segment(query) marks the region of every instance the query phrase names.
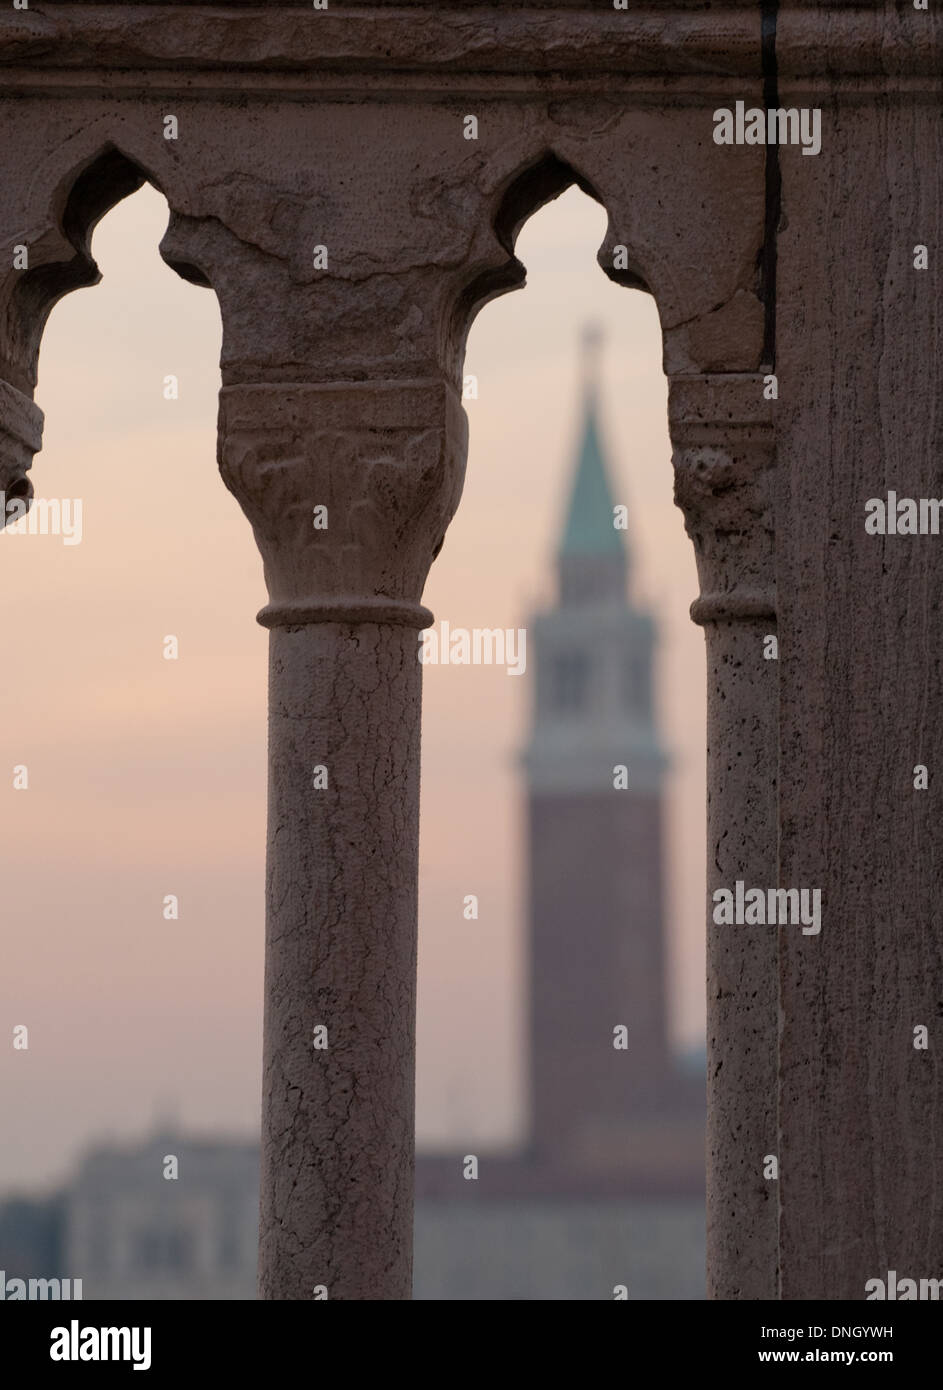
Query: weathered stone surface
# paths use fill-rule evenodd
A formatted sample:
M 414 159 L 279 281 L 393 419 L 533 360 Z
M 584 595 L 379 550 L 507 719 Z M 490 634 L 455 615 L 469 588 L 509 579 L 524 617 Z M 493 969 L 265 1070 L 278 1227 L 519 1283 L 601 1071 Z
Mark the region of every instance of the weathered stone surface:
M 465 73 L 568 73 L 676 76 L 753 75 L 760 23 L 755 0 L 730 0 L 704 15 L 701 0 L 675 0 L 672 16 L 648 0 L 621 14 L 606 6 L 590 11 L 578 0 L 539 0 L 496 7 L 489 1 L 404 4 L 391 0 L 353 0 L 318 14 L 300 5 L 180 4 L 102 5 L 31 11 L 5 17 L 0 29 L 5 63 L 35 69 L 131 68 L 136 81 L 151 68 L 207 73 L 256 72 L 269 82 L 303 74 L 304 85 L 335 72 L 343 82 L 362 82 L 374 73 L 433 74 L 449 82 Z
M 784 524 L 777 531 L 782 657 L 780 838 L 781 873 L 790 881 L 822 887 L 825 913 L 820 937 L 787 936 L 783 944 L 781 998 L 782 1295 L 863 1299 L 868 1278 L 938 1277 L 943 1258 L 943 1197 L 938 1180 L 943 1150 L 943 1082 L 938 1044 L 943 995 L 943 883 L 938 780 L 943 761 L 942 537 L 868 535 L 864 528 L 866 500 L 894 490 L 903 498 L 943 496 L 943 434 L 938 404 L 941 337 L 936 230 L 941 221 L 940 116 L 938 106 L 898 99 L 883 107 L 837 102 L 824 112 L 829 138 L 819 158 L 783 157 L 785 227 L 779 238 L 779 363 L 781 386 L 776 503 Z M 915 272 L 913 250 L 919 242 L 932 246 L 929 272 Z M 929 791 L 914 790 L 914 767 L 930 768 Z M 913 1028 L 929 1027 L 929 1049 L 915 1051 Z M 868 216 L 848 217 L 848 207 L 867 201 Z
M 222 475 L 247 512 L 263 557 L 270 600 L 259 619 L 267 626 L 334 620 L 401 623 L 414 627 L 428 626 L 433 616 L 419 604 L 425 578 L 459 500 L 464 473 L 467 421 L 456 393 L 442 383 L 392 383 L 227 387 L 221 392 L 220 459 Z M 325 525 L 315 527 L 315 509 L 327 509 L 319 518 Z
M 775 930 L 719 927 L 711 922 L 712 891 L 736 883 L 777 885 L 777 781 L 778 661 L 764 659 L 764 637 L 777 631 L 770 473 L 773 461 L 772 407 L 764 398 L 762 375 L 677 377 L 670 383 L 669 412 L 674 447 L 675 495 L 695 547 L 702 593 L 692 606 L 692 618 L 706 627 L 708 692 L 707 803 L 708 871 L 707 1002 L 708 1060 L 708 1295 L 724 1299 L 773 1299 L 777 1297 L 778 1202 L 776 1184 L 763 1179 L 763 1158 L 778 1152 L 777 1079 L 777 1011 L 778 943 Z
M 40 449 L 42 440 L 43 413 L 29 398 L 6 382 L 0 380 L 0 492 L 5 500 L 31 498 L 33 485 L 27 475 L 32 463 L 34 454 Z M 7 515 L 5 505 L 0 511 L 0 528 L 6 523 Z
M 305 1300 L 321 1284 L 330 1299 L 405 1299 L 411 1297 L 419 753 L 421 675 L 415 631 L 405 626 L 323 623 L 272 630 L 270 641 L 268 924 L 265 981 L 260 1293 L 263 1298 Z M 326 1027 L 327 1049 L 314 1049 L 314 1027 Z M 326 767 L 328 785 L 315 791 L 313 769 Z

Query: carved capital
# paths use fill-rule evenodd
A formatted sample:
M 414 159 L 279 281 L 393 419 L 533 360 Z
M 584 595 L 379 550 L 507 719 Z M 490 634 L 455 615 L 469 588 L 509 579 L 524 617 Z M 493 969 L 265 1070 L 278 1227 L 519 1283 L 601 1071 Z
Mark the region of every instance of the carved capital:
M 34 454 L 41 449 L 44 418 L 42 410 L 26 395 L 0 379 L 0 489 L 6 501 L 12 498 L 28 499 L 32 497 L 32 485 L 28 475 Z M 4 508 L 0 508 L 0 528 L 5 524 L 6 513 Z
M 421 628 L 432 622 L 432 614 L 419 603 L 427 574 L 461 496 L 467 444 L 467 420 L 456 391 L 442 380 L 391 382 L 229 386 L 220 395 L 219 460 L 223 478 L 249 518 L 262 554 L 270 601 L 258 616 L 264 626 L 332 622 L 396 623 Z
M 764 377 L 758 373 L 675 377 L 670 381 L 669 412 L 675 474 L 675 501 L 685 514 L 685 526 L 695 548 L 702 593 L 690 608 L 693 621 L 700 624 L 731 619 L 776 618 L 776 592 L 773 545 L 774 531 L 771 500 L 771 471 L 774 462 L 773 403 L 764 399 Z

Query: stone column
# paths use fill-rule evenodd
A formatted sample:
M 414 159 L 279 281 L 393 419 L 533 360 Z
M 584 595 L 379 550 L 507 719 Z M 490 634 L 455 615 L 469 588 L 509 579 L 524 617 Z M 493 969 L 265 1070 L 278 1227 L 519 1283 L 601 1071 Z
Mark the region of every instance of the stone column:
M 26 500 L 32 497 L 32 484 L 27 475 L 32 463 L 33 456 L 41 448 L 44 413 L 30 398 L 5 381 L 0 380 L 0 491 L 3 503 L 16 499 Z M 4 506 L 0 506 L 0 528 L 5 524 L 7 514 Z
M 929 526 L 921 533 L 866 531 L 868 499 L 939 499 L 943 494 L 943 435 L 939 375 L 943 330 L 939 290 L 943 188 L 940 107 L 943 19 L 939 6 L 805 7 L 792 0 L 780 9 L 778 48 L 782 104 L 821 109 L 822 149 L 809 159 L 794 147 L 780 151 L 787 222 L 778 237 L 780 415 L 777 425 L 777 512 L 787 520 L 778 550 L 783 646 L 781 717 L 781 861 L 791 883 L 821 890 L 821 933 L 787 932 L 782 959 L 782 1298 L 865 1300 L 875 1279 L 892 1299 L 892 1281 L 943 1276 L 943 861 L 940 800 L 943 769 L 943 537 Z
M 231 386 L 220 395 L 220 462 L 224 478 L 249 517 L 262 553 L 270 599 L 259 620 L 270 629 L 270 748 L 259 1295 L 268 1299 L 406 1299 L 411 1298 L 420 698 L 419 630 L 433 619 L 419 603 L 424 579 L 460 497 L 467 427 L 458 395 L 443 379 L 425 381 Z
M 692 606 L 692 620 L 704 626 L 707 644 L 708 1056 L 707 1191 L 709 1297 L 721 1299 L 773 1299 L 777 1297 L 778 1239 L 778 1183 L 763 1179 L 764 1155 L 777 1155 L 777 1044 L 778 944 L 775 929 L 715 926 L 711 911 L 713 890 L 743 880 L 749 887 L 777 885 L 778 661 L 764 657 L 765 638 L 776 635 L 776 603 L 768 472 L 772 459 L 772 435 L 761 375 L 733 374 L 674 377 L 670 384 L 669 406 L 678 505 L 683 508 L 697 558 L 702 593 Z

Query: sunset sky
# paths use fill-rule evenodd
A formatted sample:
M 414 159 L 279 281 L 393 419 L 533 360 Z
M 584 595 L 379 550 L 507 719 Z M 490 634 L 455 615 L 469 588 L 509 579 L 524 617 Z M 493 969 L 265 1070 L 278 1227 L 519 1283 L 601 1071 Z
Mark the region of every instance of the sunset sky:
M 162 1117 L 195 1132 L 255 1133 L 259 1110 L 264 886 L 267 635 L 254 620 L 266 597 L 251 528 L 216 473 L 215 436 L 220 320 L 214 294 L 180 281 L 156 252 L 168 216 L 164 199 L 149 186 L 117 207 L 98 227 L 92 247 L 105 279 L 59 303 L 46 327 L 36 399 L 46 413 L 45 446 L 32 467 L 37 496 L 83 499 L 84 540 L 68 547 L 60 537 L 0 535 L 0 585 L 6 646 L 0 729 L 0 792 L 5 858 L 0 1015 L 7 1042 L 0 1050 L 0 1191 L 40 1187 L 65 1175 L 86 1142 L 141 1137 Z M 704 638 L 686 612 L 697 591 L 692 549 L 674 504 L 657 313 L 650 297 L 611 285 L 594 261 L 607 221 L 599 206 L 572 189 L 526 224 L 516 250 L 529 271 L 527 287 L 486 307 L 471 330 L 465 371 L 478 377 L 479 399 L 467 402 L 471 438 L 464 499 L 427 584 L 424 602 L 453 626 L 518 628 L 552 593 L 552 554 L 569 486 L 579 426 L 579 344 L 585 322 L 602 324 L 602 422 L 615 500 L 628 504 L 638 592 L 661 626 L 657 688 L 664 737 L 672 755 L 668 830 L 672 1027 L 677 1044 L 697 1045 L 704 1024 Z M 524 799 L 517 759 L 526 731 L 533 685 L 493 666 L 425 668 L 421 849 L 418 1140 L 507 1144 L 521 1132 L 523 1091 L 521 858 Z M 29 1026 L 29 1051 L 13 1051 L 9 1039 L 16 1024 Z M 161 902 L 171 892 L 180 898 L 180 920 L 164 921 Z M 479 895 L 479 921 L 463 919 L 463 896 Z M 13 790 L 13 766 L 28 765 L 29 791 Z M 179 661 L 163 660 L 164 637 L 179 638 Z M 166 375 L 179 377 L 179 400 L 163 399 Z

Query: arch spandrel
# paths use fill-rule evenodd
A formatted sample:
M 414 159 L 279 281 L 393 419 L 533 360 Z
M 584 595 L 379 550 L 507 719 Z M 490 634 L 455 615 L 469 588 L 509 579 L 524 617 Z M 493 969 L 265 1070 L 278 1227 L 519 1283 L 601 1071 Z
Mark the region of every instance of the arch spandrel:
M 753 147 L 731 150 L 712 144 L 712 106 L 677 109 L 626 109 L 599 130 L 584 102 L 570 121 L 559 111 L 554 146 L 560 158 L 581 171 L 609 213 L 609 227 L 598 257 L 603 270 L 618 283 L 632 285 L 641 281 L 655 298 L 662 326 L 666 375 L 757 371 L 763 348 L 764 309 L 759 296 L 758 266 L 763 247 L 766 198 L 764 152 Z M 616 268 L 616 247 L 626 247 L 628 274 Z

